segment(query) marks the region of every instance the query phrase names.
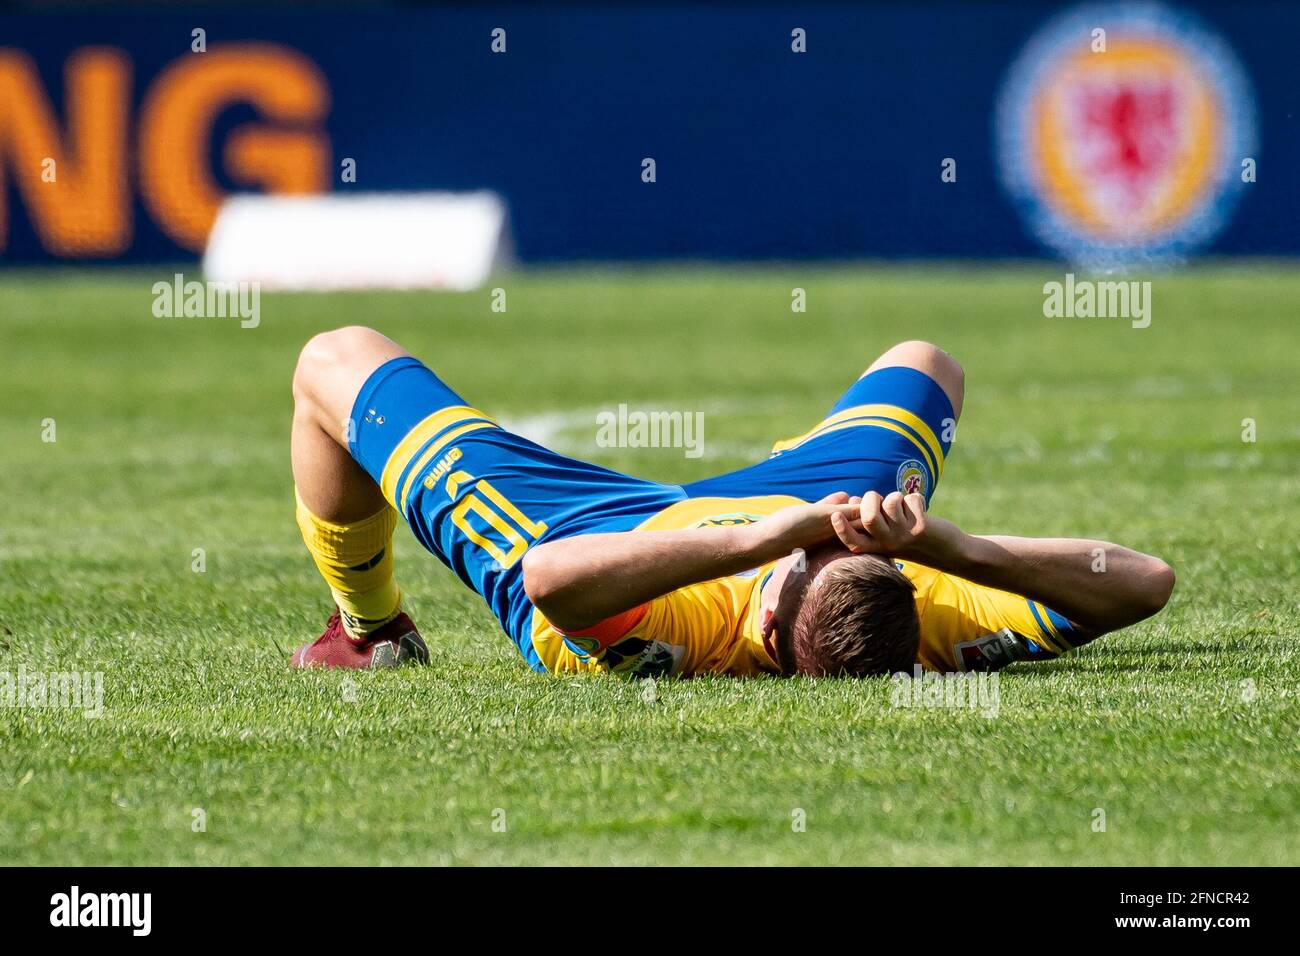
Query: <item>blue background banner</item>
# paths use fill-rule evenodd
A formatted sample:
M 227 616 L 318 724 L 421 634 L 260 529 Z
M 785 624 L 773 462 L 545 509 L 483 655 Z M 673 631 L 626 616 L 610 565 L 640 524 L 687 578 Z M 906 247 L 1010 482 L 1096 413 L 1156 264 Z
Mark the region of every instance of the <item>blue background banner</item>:
M 128 234 L 116 247 L 96 252 L 43 240 L 39 212 L 21 184 L 35 153 L 23 152 L 12 86 L 0 104 L 0 169 L 7 212 L 0 262 L 180 260 L 198 254 L 174 206 L 149 197 L 196 175 L 167 136 L 208 136 L 197 148 L 218 191 L 249 188 L 248 170 L 273 168 L 277 161 L 232 158 L 231 140 L 249 126 L 305 138 L 297 184 L 339 191 L 490 188 L 509 204 L 516 252 L 526 262 L 681 258 L 1026 257 L 1052 254 L 1032 233 L 1001 179 L 994 121 L 1007 73 L 1030 37 L 1059 11 L 1015 3 L 889 3 L 870 6 L 657 6 L 534 8 L 520 6 L 193 12 L 168 10 L 0 15 L 0 43 L 11 65 L 30 62 L 58 125 L 68 122 L 64 66 L 80 48 L 113 48 L 130 68 L 120 155 L 79 157 L 82 164 L 119 164 L 127 193 Z M 1295 67 L 1300 5 L 1224 3 L 1177 5 L 1234 50 L 1251 92 L 1258 179 L 1244 188 L 1207 252 L 1287 256 L 1300 251 L 1295 170 L 1300 169 L 1300 88 Z M 276 116 L 256 96 L 240 100 L 237 80 L 222 79 L 235 92 L 198 130 L 161 118 L 160 87 L 179 88 L 180 80 L 159 78 L 178 64 L 265 41 L 318 73 L 328 94 L 322 117 Z M 957 159 L 957 182 L 941 182 L 941 161 Z M 805 29 L 807 53 L 791 52 L 791 30 Z M 194 28 L 206 30 L 207 53 L 190 52 Z M 506 29 L 506 53 L 492 53 L 492 30 Z M 356 160 L 356 183 L 340 181 L 343 159 Z M 642 160 L 654 158 L 656 182 L 642 182 Z M 65 214 L 76 216 L 76 194 L 62 200 Z M 69 143 L 69 178 L 79 172 Z

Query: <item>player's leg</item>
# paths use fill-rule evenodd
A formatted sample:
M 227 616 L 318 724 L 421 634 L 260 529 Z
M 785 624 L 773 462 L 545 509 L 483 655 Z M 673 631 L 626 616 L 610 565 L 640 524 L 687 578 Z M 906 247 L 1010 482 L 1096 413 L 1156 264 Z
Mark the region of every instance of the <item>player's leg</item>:
M 877 357 L 864 372 L 859 381 L 875 372 L 892 367 L 909 368 L 924 374 L 938 384 L 950 403 L 954 427 L 961 414 L 964 399 L 965 377 L 964 369 L 954 357 L 934 344 L 918 340 L 912 340 L 895 345 Z
M 348 450 L 349 434 L 356 429 L 351 419 L 354 400 L 370 373 L 388 360 L 410 354 L 379 332 L 361 327 L 347 327 L 316 335 L 302 348 L 293 377 L 294 414 L 291 445 L 294 480 L 302 501 L 317 515 L 330 521 L 351 522 L 374 514 L 387 504 L 376 482 L 355 462 Z
M 795 438 L 777 443 L 769 459 L 731 473 L 684 486 L 689 495 L 738 497 L 783 494 L 814 501 L 836 491 L 921 492 L 929 499 L 937 485 L 955 432 L 964 397 L 964 372 L 958 362 L 937 346 L 919 340 L 897 344 L 877 357 L 815 427 Z
M 482 597 L 530 665 L 541 670 L 544 664 L 532 641 L 532 609 L 522 585 L 522 557 L 529 547 L 547 537 L 628 528 L 682 498 L 681 488 L 638 479 L 557 454 L 507 430 L 481 410 L 470 406 L 420 361 L 371 330 L 351 328 L 315 337 L 304 350 L 295 381 L 294 467 L 300 490 L 304 536 L 340 607 L 363 627 L 393 612 L 399 595 L 391 575 L 390 535 L 398 519 L 405 520 L 420 543 Z
M 398 663 L 404 656 L 423 660 L 427 656 L 412 624 L 400 611 L 401 594 L 393 573 L 392 536 L 398 517 L 376 483 L 349 454 L 348 441 L 356 426 L 351 420 L 353 402 L 370 373 L 385 363 L 408 353 L 374 330 L 351 327 L 317 335 L 303 347 L 293 379 L 294 413 L 291 437 L 291 458 L 297 498 L 297 517 L 304 542 L 330 589 L 339 612 L 320 639 L 294 654 L 294 663 L 361 667 Z

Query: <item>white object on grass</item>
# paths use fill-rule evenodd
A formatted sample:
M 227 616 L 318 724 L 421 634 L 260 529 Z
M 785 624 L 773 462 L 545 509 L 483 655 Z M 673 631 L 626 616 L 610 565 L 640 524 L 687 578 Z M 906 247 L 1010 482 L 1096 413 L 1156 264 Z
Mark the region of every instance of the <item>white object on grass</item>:
M 464 193 L 438 192 L 295 196 L 235 195 L 223 204 L 208 240 L 203 263 L 204 276 L 212 281 L 259 282 L 266 289 L 330 290 L 364 288 L 442 288 L 462 291 L 479 287 L 510 256 L 506 206 L 500 196 L 488 190 Z

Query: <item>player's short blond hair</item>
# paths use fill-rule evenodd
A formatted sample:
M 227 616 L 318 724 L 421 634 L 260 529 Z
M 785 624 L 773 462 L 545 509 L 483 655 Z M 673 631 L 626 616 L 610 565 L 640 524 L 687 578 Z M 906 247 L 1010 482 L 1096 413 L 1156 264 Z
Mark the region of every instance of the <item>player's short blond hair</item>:
M 863 555 L 839 561 L 827 568 L 821 581 L 806 594 L 796 614 L 792 636 L 792 648 L 796 672 L 812 676 L 841 676 L 864 677 L 911 671 L 920 643 L 920 625 L 914 597 L 915 586 L 891 561 Z

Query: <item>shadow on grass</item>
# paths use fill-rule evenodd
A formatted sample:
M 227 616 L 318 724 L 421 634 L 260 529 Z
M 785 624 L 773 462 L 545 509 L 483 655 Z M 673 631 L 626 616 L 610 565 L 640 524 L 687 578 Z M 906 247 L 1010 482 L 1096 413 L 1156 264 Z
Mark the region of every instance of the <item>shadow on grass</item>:
M 1252 662 L 1251 649 L 1243 648 L 1237 640 L 1230 645 L 1203 643 L 1147 646 L 1137 649 L 1109 652 L 1102 648 L 1082 655 L 1069 655 L 1054 660 L 1035 663 L 1017 663 L 1002 672 L 1020 678 L 1031 676 L 1041 678 L 1066 675 L 1103 677 L 1109 674 L 1183 672 L 1204 674 L 1197 664 L 1203 663 L 1207 668 L 1227 672 Z M 1222 666 L 1230 661 L 1231 667 Z

